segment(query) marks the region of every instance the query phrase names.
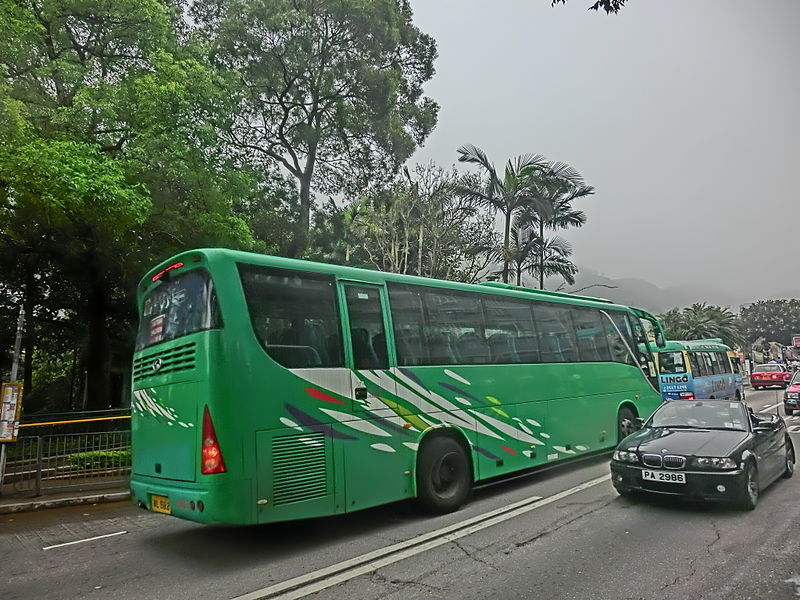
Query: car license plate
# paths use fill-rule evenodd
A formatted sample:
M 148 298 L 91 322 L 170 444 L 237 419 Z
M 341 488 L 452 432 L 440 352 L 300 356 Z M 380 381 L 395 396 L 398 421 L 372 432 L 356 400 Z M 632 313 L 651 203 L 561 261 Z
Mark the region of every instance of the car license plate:
M 165 514 L 171 514 L 171 507 L 170 502 L 168 497 L 157 495 L 151 495 L 151 507 L 153 511 Z
M 642 476 L 643 480 L 667 483 L 686 484 L 685 473 L 679 472 L 644 470 L 642 472 Z

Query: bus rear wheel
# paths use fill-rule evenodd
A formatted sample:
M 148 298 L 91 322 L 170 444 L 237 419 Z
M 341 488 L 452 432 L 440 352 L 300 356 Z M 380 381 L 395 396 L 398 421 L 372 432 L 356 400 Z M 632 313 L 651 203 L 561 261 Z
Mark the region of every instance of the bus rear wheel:
M 631 408 L 624 406 L 619 410 L 618 417 L 618 430 L 617 443 L 621 442 L 624 438 L 633 433 L 636 429 L 635 420 L 636 416 Z
M 435 513 L 447 513 L 457 510 L 466 500 L 471 489 L 472 480 L 470 470 L 469 461 L 462 445 L 453 438 L 445 436 L 437 436 L 424 443 L 420 451 L 417 470 L 417 499 L 419 504 L 428 511 Z

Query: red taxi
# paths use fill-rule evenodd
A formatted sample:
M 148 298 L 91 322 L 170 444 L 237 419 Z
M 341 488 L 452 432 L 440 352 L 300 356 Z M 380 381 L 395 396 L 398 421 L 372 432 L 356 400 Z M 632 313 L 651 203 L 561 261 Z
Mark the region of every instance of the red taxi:
M 789 416 L 793 415 L 795 411 L 800 411 L 800 371 L 794 373 L 794 375 L 784 395 L 784 404 L 785 414 Z
M 750 375 L 750 382 L 753 388 L 757 390 L 763 387 L 774 386 L 778 386 L 786 388 L 791 378 L 791 373 L 789 373 L 784 365 L 773 363 L 756 365 Z

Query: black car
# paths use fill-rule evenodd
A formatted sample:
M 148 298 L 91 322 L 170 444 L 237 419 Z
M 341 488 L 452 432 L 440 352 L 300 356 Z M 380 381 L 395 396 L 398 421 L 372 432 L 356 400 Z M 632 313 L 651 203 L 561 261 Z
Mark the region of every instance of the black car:
M 780 477 L 791 477 L 794 469 L 795 453 L 783 419 L 775 414 L 755 413 L 742 402 L 714 400 L 667 401 L 635 432 L 622 440 L 613 454 L 611 465 L 612 482 L 617 491 L 624 495 L 636 491 L 733 502 L 746 509 L 755 509 L 761 490 Z

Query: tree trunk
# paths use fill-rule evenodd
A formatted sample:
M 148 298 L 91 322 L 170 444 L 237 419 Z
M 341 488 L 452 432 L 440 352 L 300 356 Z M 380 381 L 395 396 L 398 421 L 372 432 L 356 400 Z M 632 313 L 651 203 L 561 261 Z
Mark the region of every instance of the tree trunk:
M 23 375 L 23 390 L 29 394 L 32 389 L 32 368 L 33 356 L 35 345 L 34 341 L 35 337 L 33 311 L 34 313 L 36 283 L 31 269 L 27 269 L 26 274 L 25 293 L 23 304 L 25 320 L 24 333 L 22 341 L 24 352 Z
M 503 260 L 503 272 L 502 279 L 504 283 L 508 283 L 509 269 L 509 265 L 508 254 L 510 238 L 511 214 L 511 210 L 504 214 L 505 218 L 504 231 Z
M 88 292 L 86 305 L 87 313 L 85 317 L 88 327 L 88 339 L 85 357 L 85 367 L 87 374 L 88 399 L 87 410 L 96 410 L 105 409 L 111 407 L 110 388 L 110 345 L 106 323 L 108 309 L 106 299 L 105 288 L 94 282 Z
M 311 200 L 311 171 L 308 171 L 299 178 L 300 190 L 300 202 L 298 218 L 295 229 L 294 237 L 290 243 L 287 252 L 290 257 L 300 257 L 306 249 L 308 241 L 308 234 L 310 222 Z
M 419 235 L 418 252 L 418 262 L 417 275 L 422 276 L 423 250 L 424 228 L 420 223 Z
M 539 289 L 544 289 L 544 255 L 545 251 L 544 244 L 544 220 L 540 215 L 539 222 L 540 249 L 539 254 L 539 282 L 540 286 Z

